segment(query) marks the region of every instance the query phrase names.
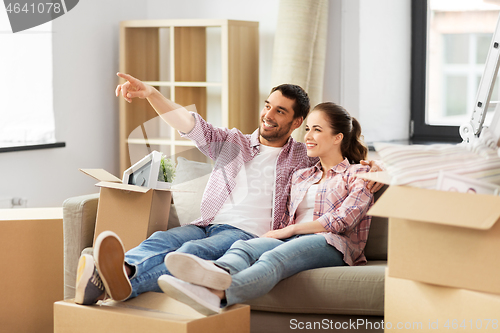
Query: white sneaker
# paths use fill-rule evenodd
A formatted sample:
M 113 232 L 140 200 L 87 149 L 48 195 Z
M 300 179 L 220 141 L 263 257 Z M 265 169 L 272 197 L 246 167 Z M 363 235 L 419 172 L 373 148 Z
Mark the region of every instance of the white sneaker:
M 103 283 L 95 267 L 95 264 L 92 256 L 88 254 L 82 254 L 79 260 L 77 272 L 77 276 L 75 290 L 75 303 L 85 305 L 95 304 L 98 300 L 104 296 L 105 291 Z
M 206 288 L 188 283 L 168 275 L 163 275 L 158 278 L 158 283 L 163 292 L 167 295 L 191 307 L 202 314 L 207 315 L 211 315 L 220 313 L 220 298 Z
M 217 290 L 224 290 L 228 289 L 232 281 L 231 275 L 223 269 L 218 267 L 210 261 L 202 259 L 194 255 L 185 253 L 171 252 L 165 258 L 165 264 L 170 273 L 178 279 L 194 284 Z

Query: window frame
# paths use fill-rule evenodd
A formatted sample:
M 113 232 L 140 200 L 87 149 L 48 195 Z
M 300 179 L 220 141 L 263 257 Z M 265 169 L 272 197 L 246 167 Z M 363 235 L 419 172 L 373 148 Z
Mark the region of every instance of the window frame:
M 427 77 L 427 40 L 428 0 L 412 0 L 411 17 L 411 42 L 412 48 L 411 55 L 411 94 L 410 107 L 411 111 L 410 122 L 410 140 L 413 142 L 450 142 L 457 143 L 462 141 L 459 132 L 459 126 L 452 126 L 432 125 L 426 124 L 427 92 L 426 93 Z
M 16 152 L 21 151 L 36 150 L 45 149 L 58 148 L 62 148 L 66 147 L 66 143 L 64 142 L 57 142 L 53 143 L 42 144 L 30 145 L 21 145 L 6 147 L 0 147 L 0 153 Z

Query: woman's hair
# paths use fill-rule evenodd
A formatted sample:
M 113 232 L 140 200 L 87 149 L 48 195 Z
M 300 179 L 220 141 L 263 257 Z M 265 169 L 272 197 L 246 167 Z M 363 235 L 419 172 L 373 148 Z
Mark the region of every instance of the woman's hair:
M 363 136 L 361 134 L 361 127 L 358 121 L 347 112 L 343 107 L 331 102 L 317 104 L 312 111 L 322 111 L 326 116 L 335 135 L 341 133 L 343 134 L 343 139 L 341 145 L 341 152 L 343 157 L 347 158 L 350 163 L 359 164 L 361 160 L 365 160 L 367 157 L 368 150 L 363 140 Z

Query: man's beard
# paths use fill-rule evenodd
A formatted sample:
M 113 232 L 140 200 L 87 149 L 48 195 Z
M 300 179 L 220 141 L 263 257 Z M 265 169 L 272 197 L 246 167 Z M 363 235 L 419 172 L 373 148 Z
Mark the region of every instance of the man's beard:
M 259 134 L 265 139 L 270 142 L 282 140 L 286 135 L 287 137 L 293 122 L 292 120 L 291 122 L 278 129 L 277 131 L 272 131 L 271 133 L 262 131 L 263 123 L 264 122 L 261 122 L 261 126 L 259 128 Z

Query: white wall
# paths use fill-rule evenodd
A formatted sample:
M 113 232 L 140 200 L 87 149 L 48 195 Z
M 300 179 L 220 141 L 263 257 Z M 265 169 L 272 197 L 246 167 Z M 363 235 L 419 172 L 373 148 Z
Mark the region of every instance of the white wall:
M 409 134 L 410 96 L 411 0 L 330 0 L 327 53 L 325 72 L 324 100 L 338 102 L 360 121 L 367 142 L 407 139 Z M 149 0 L 148 19 L 171 18 L 224 18 L 259 21 L 260 41 L 260 92 L 262 101 L 266 98 L 271 88 L 271 76 L 274 35 L 279 8 L 279 0 L 256 0 L 252 1 L 218 0 Z
M 80 1 L 72 11 L 53 21 L 54 65 L 54 106 L 58 141 L 66 141 L 66 148 L 4 153 L 0 153 L 0 170 L 5 176 L 0 187 L 0 198 L 13 196 L 27 198 L 29 207 L 60 206 L 67 197 L 98 192 L 92 180 L 79 172 L 77 168 L 104 168 L 113 173 L 118 174 L 118 100 L 113 96 L 117 81 L 115 74 L 118 69 L 118 25 L 120 20 L 135 19 L 202 18 L 223 18 L 260 21 L 260 88 L 262 101 L 270 90 L 274 32 L 279 8 L 279 0 L 256 0 L 252 1 L 232 0 L 150 0 L 144 1 L 128 0 Z M 330 0 L 329 17 L 329 30 L 325 79 L 324 100 L 335 101 L 344 106 L 361 122 L 367 141 L 408 138 L 410 75 L 410 0 Z M 33 77 L 23 89 L 36 89 L 36 84 L 43 84 L 43 78 Z
M 114 95 L 114 89 L 118 81 L 115 74 L 118 70 L 118 33 L 119 21 L 134 18 L 146 18 L 147 8 L 142 2 L 132 0 L 80 1 L 73 10 L 53 21 L 54 104 L 57 140 L 66 142 L 66 148 L 0 153 L 0 169 L 4 178 L 0 187 L 0 198 L 11 197 L 27 198 L 27 207 L 61 206 L 63 201 L 68 197 L 98 192 L 93 180 L 79 172 L 77 168 L 104 168 L 113 173 L 118 173 L 118 103 Z M 26 89 L 28 99 L 30 89 L 36 89 L 37 85 L 46 84 L 41 76 L 26 78 L 26 85 L 18 88 Z
M 411 0 L 338 0 L 330 1 L 329 28 L 329 39 L 325 77 L 324 100 L 338 102 L 360 121 L 366 141 L 370 142 L 409 139 L 410 102 L 411 30 Z
M 359 83 L 360 89 L 359 110 L 366 141 L 383 141 L 409 139 L 410 105 L 411 49 L 411 1 L 391 0 L 360 0 L 360 44 L 359 48 L 360 60 Z
M 342 4 L 344 1 L 333 0 L 335 1 L 329 1 L 329 5 L 326 55 L 325 68 L 323 97 L 324 101 L 331 101 L 340 104 L 342 99 L 341 96 L 341 89 L 343 85 L 341 83 L 341 76 L 342 70 L 341 61 L 343 57 L 341 52 L 342 48 L 341 44 L 342 40 L 342 27 L 343 21 Z

